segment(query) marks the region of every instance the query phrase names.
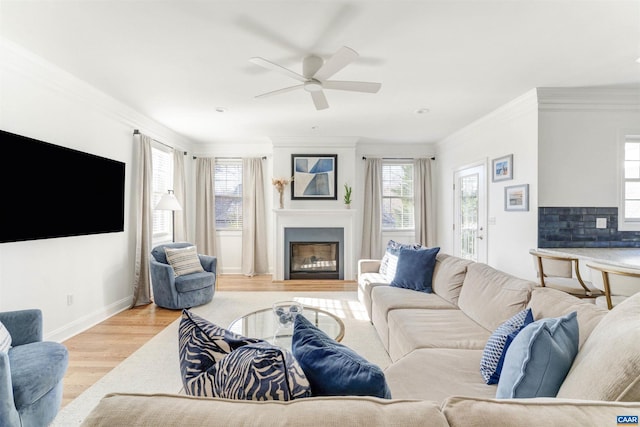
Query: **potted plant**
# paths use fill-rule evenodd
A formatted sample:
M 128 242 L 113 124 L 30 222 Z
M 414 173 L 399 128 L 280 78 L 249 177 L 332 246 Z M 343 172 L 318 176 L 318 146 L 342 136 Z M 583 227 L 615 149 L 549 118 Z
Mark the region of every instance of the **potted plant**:
M 351 196 L 352 191 L 352 187 L 345 183 L 344 186 L 345 191 L 344 198 L 344 203 L 347 209 L 349 209 L 352 201 Z

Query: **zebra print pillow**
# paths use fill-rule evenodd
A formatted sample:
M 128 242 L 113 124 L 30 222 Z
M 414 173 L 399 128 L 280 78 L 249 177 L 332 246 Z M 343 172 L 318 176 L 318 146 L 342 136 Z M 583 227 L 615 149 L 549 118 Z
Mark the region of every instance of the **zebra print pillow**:
M 273 346 L 262 340 L 243 337 L 218 326 L 185 309 L 182 313 L 182 317 L 179 328 L 179 355 L 183 384 L 187 394 L 197 396 L 223 397 L 233 399 L 260 400 L 288 400 L 310 396 L 310 386 L 301 368 L 291 353 L 278 347 Z

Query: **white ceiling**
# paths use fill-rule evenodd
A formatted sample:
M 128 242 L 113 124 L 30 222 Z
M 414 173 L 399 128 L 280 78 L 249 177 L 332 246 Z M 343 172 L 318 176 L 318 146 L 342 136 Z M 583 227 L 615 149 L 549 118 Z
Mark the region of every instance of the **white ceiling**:
M 356 136 L 371 142 L 435 142 L 533 88 L 640 84 L 640 0 L 620 1 L 545 0 L 461 1 L 267 1 L 99 1 L 95 0 L 55 1 L 0 0 L 0 34 L 132 107 L 198 143 L 264 141 L 277 136 Z M 300 73 L 302 58 L 311 53 L 327 57 L 345 44 L 360 53 L 359 59 L 335 75 L 333 79 L 381 82 L 383 87 L 377 94 L 325 91 L 331 108 L 317 112 L 308 93 L 302 90 L 256 100 L 253 96 L 299 83 L 292 79 L 249 63 L 249 57 L 262 56 Z M 429 114 L 414 114 L 418 108 L 429 108 Z M 226 107 L 227 113 L 216 113 L 216 107 Z

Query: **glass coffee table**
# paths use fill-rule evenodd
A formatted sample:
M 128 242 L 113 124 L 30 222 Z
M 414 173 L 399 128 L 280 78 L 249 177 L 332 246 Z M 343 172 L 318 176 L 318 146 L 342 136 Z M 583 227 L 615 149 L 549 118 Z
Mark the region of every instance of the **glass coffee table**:
M 234 320 L 227 329 L 233 332 L 246 337 L 263 339 L 273 344 L 290 350 L 293 331 L 293 325 L 285 326 L 281 325 L 272 307 L 269 307 L 249 313 Z M 303 305 L 302 315 L 318 328 L 337 341 L 341 341 L 344 336 L 344 324 L 341 319 L 331 313 L 315 307 Z

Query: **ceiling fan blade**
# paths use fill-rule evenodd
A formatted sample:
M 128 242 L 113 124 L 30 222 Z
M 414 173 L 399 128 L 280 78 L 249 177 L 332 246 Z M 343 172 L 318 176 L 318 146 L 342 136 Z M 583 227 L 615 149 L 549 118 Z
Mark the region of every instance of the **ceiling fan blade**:
M 305 77 L 293 71 L 260 57 L 254 57 L 250 58 L 250 62 L 265 68 L 279 72 L 284 74 L 299 81 L 304 82 L 308 80 Z
M 381 87 L 381 83 L 369 82 L 347 81 L 324 81 L 322 85 L 324 89 L 340 90 L 360 92 L 373 93 L 377 93 Z
M 255 96 L 255 98 L 261 98 L 279 94 L 284 93 L 298 89 L 302 88 L 305 86 L 302 84 L 298 85 L 297 85 L 280 89 Z
M 360 55 L 352 49 L 343 45 L 335 54 L 329 58 L 319 70 L 315 74 L 313 78 L 320 81 L 324 81 L 329 78 L 349 64 Z
M 323 91 L 316 91 L 314 92 L 310 92 L 312 98 L 315 106 L 317 110 L 321 110 L 326 109 L 329 107 L 328 102 L 325 96 Z

